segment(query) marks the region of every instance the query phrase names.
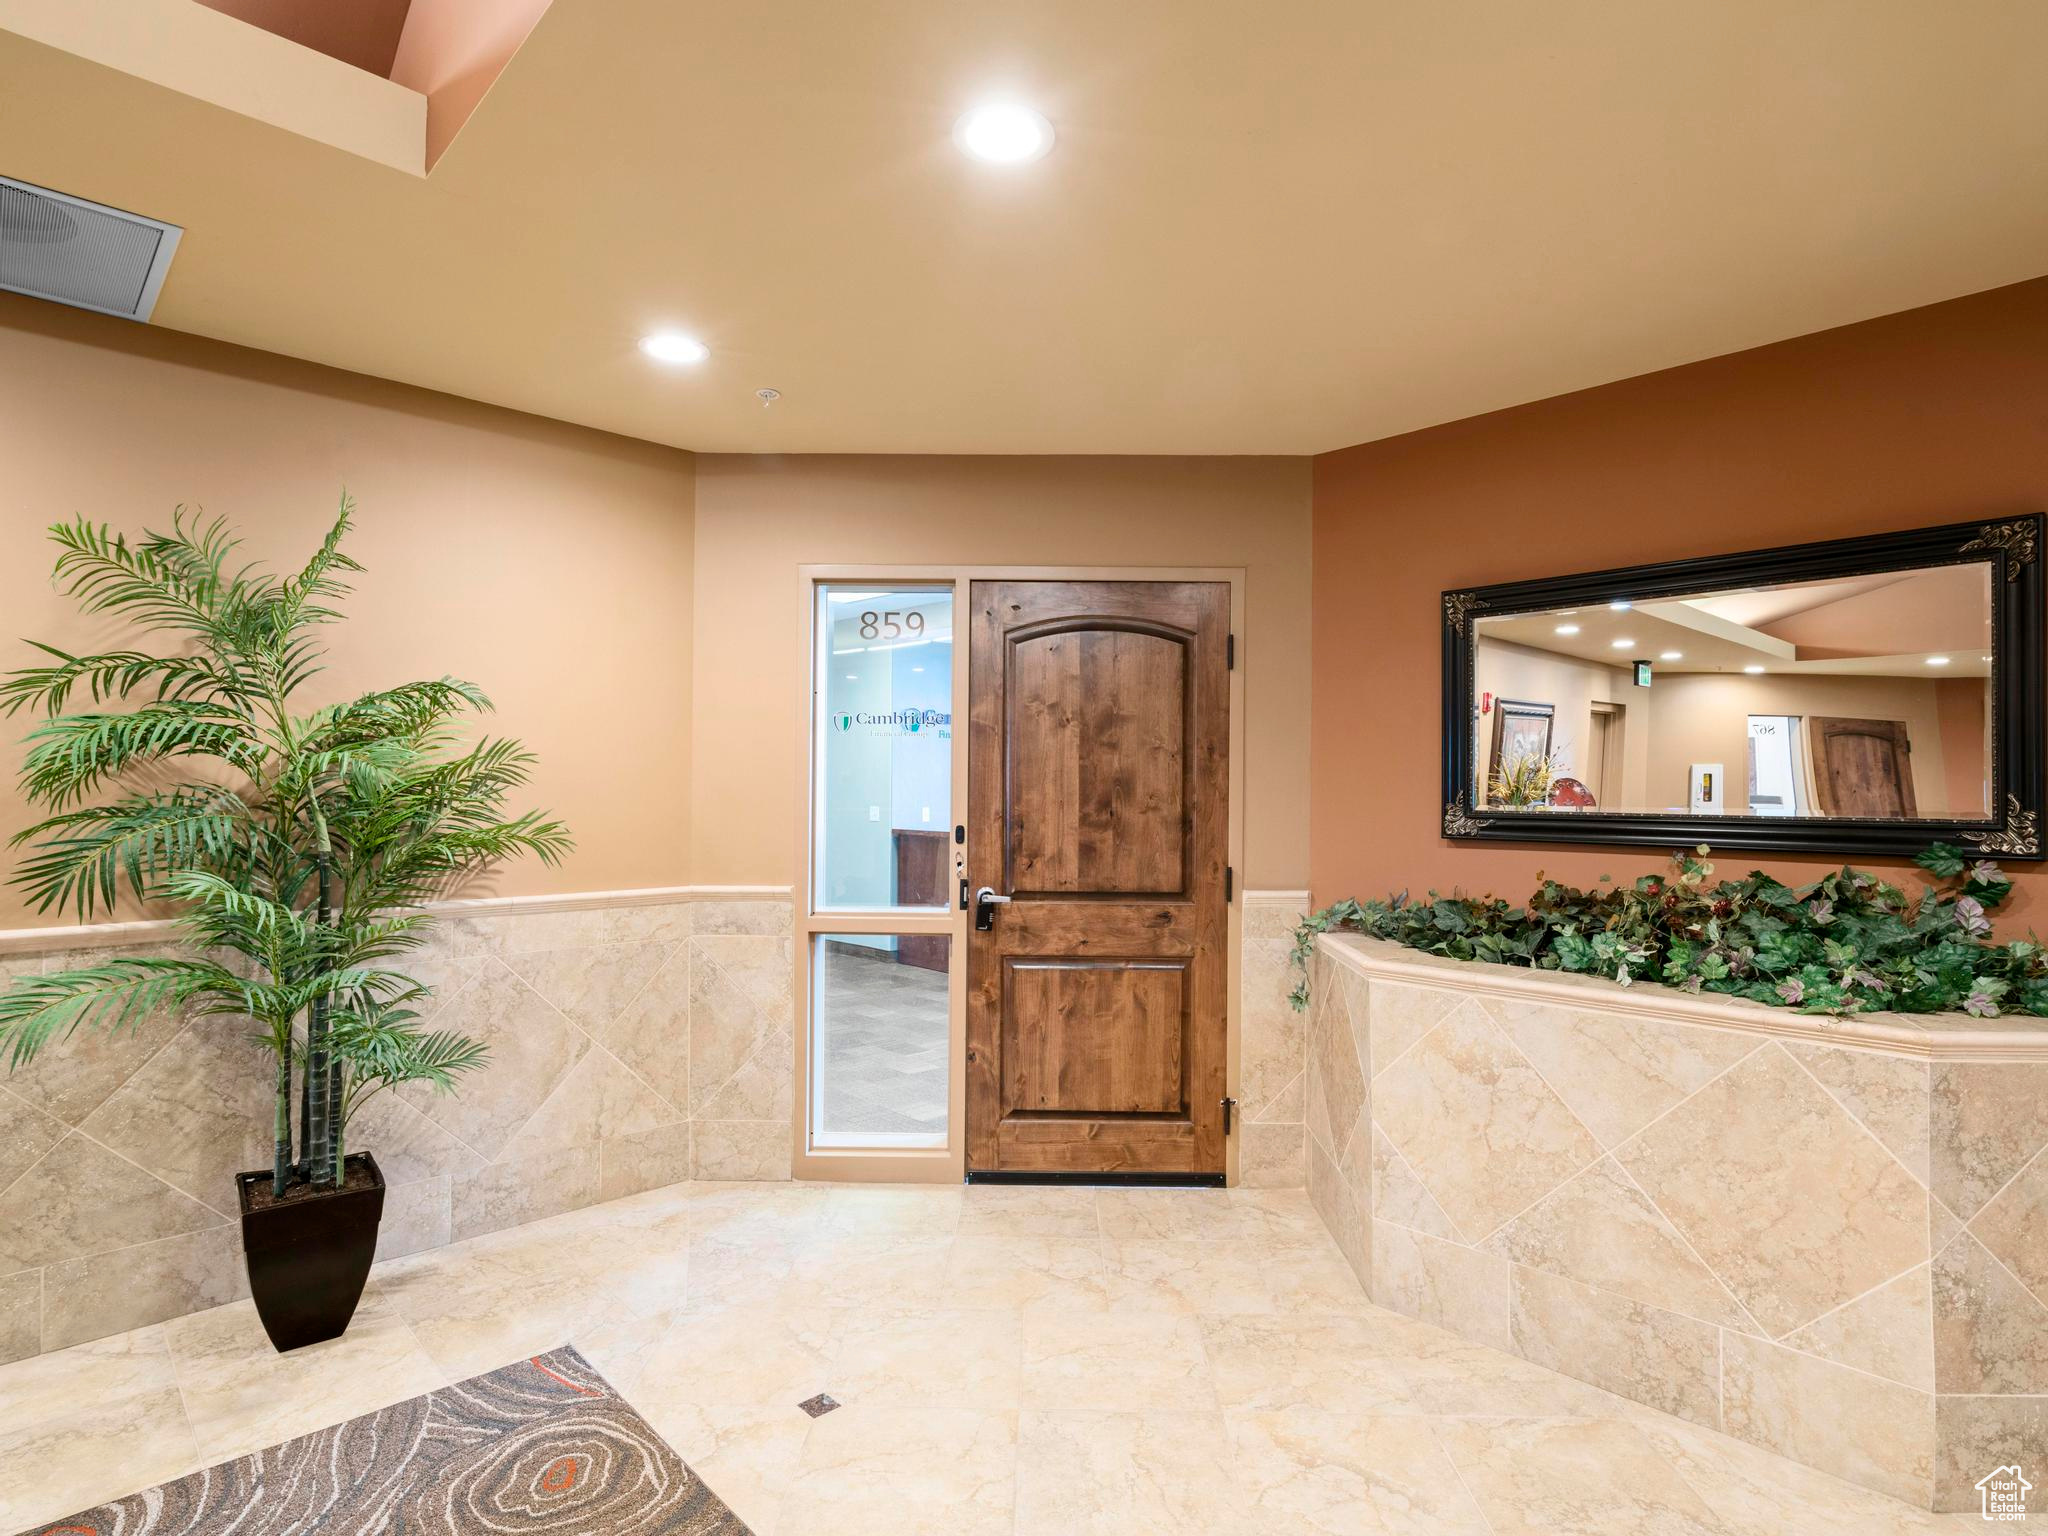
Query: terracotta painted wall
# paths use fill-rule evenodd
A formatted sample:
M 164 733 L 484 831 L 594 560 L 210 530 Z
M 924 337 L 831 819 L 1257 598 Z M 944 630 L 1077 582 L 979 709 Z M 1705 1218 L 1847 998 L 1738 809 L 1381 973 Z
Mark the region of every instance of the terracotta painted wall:
M 1320 456 L 1314 462 L 1314 680 L 1311 766 L 1312 886 L 1318 901 L 1408 887 L 1524 894 L 1540 870 L 1576 881 L 1641 873 L 1659 860 L 1639 851 L 1447 843 L 1440 835 L 1439 592 L 1449 588 L 2048 509 L 2048 278 Z M 2048 926 L 2048 868 L 2024 865 L 2005 927 Z M 1821 864 L 1776 856 L 1762 861 L 1789 877 L 1810 876 Z
M 299 562 L 329 524 L 344 486 L 359 500 L 359 531 L 350 548 L 368 568 L 348 606 L 353 622 L 331 632 L 335 693 L 449 672 L 476 680 L 497 702 L 496 729 L 523 737 L 542 759 L 532 798 L 570 821 L 580 848 L 562 870 L 517 865 L 489 893 L 518 894 L 684 885 L 689 785 L 692 463 L 688 454 L 191 337 L 0 294 L 0 670 L 30 662 L 22 635 L 80 646 L 116 639 L 52 590 L 46 525 L 78 513 L 128 529 L 164 524 L 181 500 L 231 517 L 256 558 Z M 29 820 L 12 787 L 25 720 L 0 722 L 0 837 Z M 0 930 L 76 920 L 31 914 L 12 890 L 0 887 Z
M 700 455 L 697 460 L 695 879 L 710 883 L 785 883 L 795 880 L 801 659 L 794 621 L 801 564 L 931 564 L 1244 567 L 1249 572 L 1240 664 L 1246 671 L 1247 722 L 1246 888 L 1302 888 L 1309 868 L 1307 803 L 1309 471 L 1306 459 L 1066 458 Z

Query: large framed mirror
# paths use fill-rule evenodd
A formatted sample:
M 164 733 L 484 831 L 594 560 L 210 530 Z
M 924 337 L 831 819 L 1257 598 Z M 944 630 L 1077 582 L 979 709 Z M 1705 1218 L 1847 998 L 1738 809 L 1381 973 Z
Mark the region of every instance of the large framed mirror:
M 1705 842 L 1722 849 L 1913 855 L 1937 840 L 2010 860 L 2043 857 L 2044 519 L 2035 515 L 1444 592 L 1444 836 L 1457 839 L 1671 846 Z

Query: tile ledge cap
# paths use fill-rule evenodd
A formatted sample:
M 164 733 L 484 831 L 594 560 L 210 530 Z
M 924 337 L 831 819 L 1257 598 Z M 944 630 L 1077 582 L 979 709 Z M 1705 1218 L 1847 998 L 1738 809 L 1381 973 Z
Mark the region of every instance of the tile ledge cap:
M 501 915 L 526 915 L 692 903 L 791 901 L 792 887 L 785 885 L 693 885 L 620 891 L 446 899 L 426 904 L 424 910 L 444 918 Z M 176 942 L 178 935 L 174 919 L 157 919 L 114 923 L 0 930 L 0 956 Z
M 1879 1013 L 1848 1015 L 1803 1014 L 1746 1000 L 1688 994 L 1652 981 L 1626 986 L 1601 978 L 1429 955 L 1386 941 L 1357 934 L 1329 933 L 1318 938 L 1318 951 L 1357 974 L 1460 991 L 1701 1025 L 1770 1038 L 1879 1052 L 1941 1062 L 2005 1062 L 2048 1061 L 2048 1023 L 2018 1016 L 1987 1021 L 1956 1013 L 1908 1016 Z

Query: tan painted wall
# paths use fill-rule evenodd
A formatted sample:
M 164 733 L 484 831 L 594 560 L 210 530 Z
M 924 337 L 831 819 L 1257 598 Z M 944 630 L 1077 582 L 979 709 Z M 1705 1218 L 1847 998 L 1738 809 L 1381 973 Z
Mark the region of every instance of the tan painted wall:
M 129 529 L 166 523 L 175 503 L 195 502 L 240 524 L 253 557 L 297 562 L 329 523 L 344 485 L 360 502 L 360 531 L 350 547 L 365 564 L 348 625 L 332 632 L 336 692 L 449 672 L 478 681 L 497 701 L 496 729 L 525 738 L 542 759 L 532 797 L 570 822 L 580 848 L 563 870 L 517 865 L 493 889 L 508 894 L 636 888 L 685 884 L 689 779 L 692 458 L 687 454 L 208 341 L 0 295 L 0 669 L 28 663 L 24 635 L 82 647 L 112 639 L 52 590 L 45 524 L 79 513 Z M 24 826 L 29 815 L 11 787 L 23 721 L 0 722 L 0 836 Z M 0 929 L 63 921 L 29 914 L 11 889 L 0 889 Z
M 1307 778 L 1309 598 L 1309 473 L 1306 459 L 902 457 L 700 455 L 697 490 L 694 877 L 708 883 L 783 883 L 795 880 L 801 649 L 792 621 L 803 564 L 1138 565 L 1244 567 L 1249 575 L 1239 663 L 1246 671 L 1247 779 L 1245 887 L 1300 888 L 1308 869 Z
M 1752 677 L 1739 674 L 1675 673 L 1657 678 L 1658 708 L 1650 748 L 1646 809 L 1684 808 L 1688 804 L 1690 763 L 1717 762 L 1724 764 L 1726 811 L 1737 814 L 1745 807 L 1749 716 L 1754 714 L 1901 720 L 1907 727 L 1914 793 L 1921 816 L 1984 816 L 1980 741 L 1966 743 L 1970 758 L 1961 781 L 1974 786 L 1961 804 L 1950 801 L 1949 734 L 1942 729 L 1935 680 L 1822 674 Z M 1982 693 L 1983 680 L 1956 680 L 1973 684 Z
M 1314 892 L 1319 900 L 1434 888 L 1526 894 L 1539 871 L 1583 885 L 1606 873 L 1624 879 L 1663 863 L 1657 851 L 1451 842 L 1441 837 L 1440 594 L 1444 589 L 2038 511 L 2048 504 L 2048 280 L 2039 280 L 1328 454 L 1315 459 Z M 2014 864 L 2019 890 L 2000 927 L 2016 936 L 2041 923 L 2048 878 L 2040 864 Z M 1755 859 L 1788 879 L 1813 878 L 1842 860 L 1772 856 Z M 1414 750 L 1387 750 L 1387 721 L 1403 721 Z M 1901 861 L 1862 858 L 1857 863 L 1900 871 Z
M 1553 704 L 1552 751 L 1564 760 L 1562 772 L 1590 783 L 1591 704 L 1602 701 L 1620 706 L 1619 727 L 1623 732 L 1620 784 L 1607 786 L 1601 802 L 1611 808 L 1642 804 L 1653 701 L 1650 691 L 1636 687 L 1627 671 L 1481 636 L 1475 659 L 1475 692 L 1509 700 Z M 1495 715 L 1485 712 L 1475 722 L 1475 761 L 1482 779 L 1489 769 Z M 1472 804 L 1480 803 L 1485 785 L 1476 784 Z

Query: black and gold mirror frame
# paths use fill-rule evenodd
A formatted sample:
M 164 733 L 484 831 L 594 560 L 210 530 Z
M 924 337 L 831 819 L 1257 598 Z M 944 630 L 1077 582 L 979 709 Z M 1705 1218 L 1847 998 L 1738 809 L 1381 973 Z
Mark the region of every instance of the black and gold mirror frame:
M 1718 850 L 1912 856 L 1937 840 L 2000 859 L 2041 860 L 2044 810 L 2044 580 L 2048 535 L 2038 514 L 1443 592 L 1443 836 L 1459 840 L 1676 847 L 1706 842 Z M 1937 696 L 1941 707 L 1883 701 Z

